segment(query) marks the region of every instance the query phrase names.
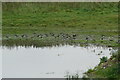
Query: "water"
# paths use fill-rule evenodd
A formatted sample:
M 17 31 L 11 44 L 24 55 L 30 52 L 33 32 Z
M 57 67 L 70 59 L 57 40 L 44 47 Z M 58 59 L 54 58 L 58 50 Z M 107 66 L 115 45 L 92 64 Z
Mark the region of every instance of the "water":
M 80 77 L 82 77 L 84 72 L 86 72 L 88 69 L 93 68 L 100 62 L 100 58 L 104 56 L 107 56 L 109 59 L 111 55 L 109 54 L 114 50 L 111 48 L 106 48 L 93 46 L 89 47 L 84 47 L 76 46 L 76 47 L 68 45 L 64 45 L 66 46 L 50 47 L 41 48 L 27 47 L 20 47 L 22 46 L 12 48 L 4 47 L 2 47 L 3 51 L 2 59 L 3 61 L 3 65 L 2 63 L 3 68 L 2 77 L 5 78 L 64 78 L 67 74 L 71 75 L 75 75 L 76 73 L 80 75 Z M 111 49 L 113 50 L 110 50 Z
M 0 47 L 0 79 L 2 79 L 2 49 Z

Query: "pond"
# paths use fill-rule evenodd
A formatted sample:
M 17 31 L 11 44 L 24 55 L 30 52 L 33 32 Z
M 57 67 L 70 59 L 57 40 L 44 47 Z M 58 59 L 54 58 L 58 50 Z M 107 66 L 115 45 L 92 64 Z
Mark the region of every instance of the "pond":
M 16 47 L 12 47 L 10 48 L 5 46 L 1 47 L 3 51 L 2 59 L 3 61 L 3 65 L 2 63 L 3 68 L 2 77 L 5 78 L 63 78 L 67 76 L 65 75 L 72 75 L 79 74 L 80 78 L 81 77 L 85 74 L 82 74 L 87 71 L 89 69 L 93 68 L 99 64 L 100 60 L 101 57 L 106 56 L 109 58 L 110 58 L 112 52 L 115 51 L 115 50 L 110 47 L 108 48 L 104 47 L 90 46 L 85 47 L 66 45 L 60 45 L 62 46 L 57 46 L 40 48 L 36 48 L 32 46 L 30 47 L 20 46 Z
M 2 79 L 2 48 L 0 48 L 0 79 Z

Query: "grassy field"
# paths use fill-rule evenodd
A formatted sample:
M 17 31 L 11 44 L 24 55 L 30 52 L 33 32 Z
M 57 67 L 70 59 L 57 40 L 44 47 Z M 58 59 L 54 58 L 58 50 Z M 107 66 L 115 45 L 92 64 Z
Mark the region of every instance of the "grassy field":
M 33 38 L 30 37 L 32 37 L 39 42 L 40 41 L 44 41 L 45 45 L 46 44 L 45 41 L 51 43 L 53 43 L 51 41 L 55 40 L 53 41 L 64 42 L 60 40 L 62 40 L 70 42 L 85 43 L 87 37 L 90 43 L 93 43 L 104 44 L 108 46 L 117 46 L 118 28 L 118 13 L 117 3 L 77 3 L 73 2 L 75 3 L 3 3 L 3 12 L 2 16 L 3 24 L 2 22 L 3 28 L 3 45 L 4 43 L 10 43 L 14 41 L 11 41 L 17 39 L 15 40 L 17 41 L 21 39 L 22 40 L 26 39 L 26 38 L 31 41 L 33 40 Z M 71 38 L 73 34 L 76 34 L 76 39 L 64 39 L 64 37 L 60 37 L 58 38 L 54 37 L 57 36 L 61 34 L 61 33 L 66 36 L 67 33 Z M 39 35 L 43 35 L 43 37 L 46 33 L 48 36 L 48 37 L 41 38 L 35 36 Z M 103 43 L 103 38 L 101 41 L 102 35 L 106 36 Z M 28 37 L 24 38 L 21 38 L 22 35 L 26 35 Z M 54 34 L 54 36 L 51 36 L 50 33 Z M 19 45 L 22 43 L 17 42 L 16 41 Z M 6 40 L 9 36 L 9 38 L 6 42 Z M 18 35 L 17 38 L 16 37 L 16 35 Z M 35 41 L 31 42 L 34 43 L 34 42 Z
M 111 58 L 105 61 L 101 62 L 100 63 L 100 64 L 93 69 L 89 69 L 86 73 L 89 77 L 90 78 L 109 78 L 111 80 L 119 80 L 120 78 L 120 63 L 118 59 L 120 58 L 119 55 L 120 57 L 120 53 L 114 53 L 111 57 Z
M 2 3 L 3 8 L 2 21 L 3 21 L 2 26 L 3 26 L 2 33 L 3 34 L 2 38 L 3 46 L 18 46 L 22 45 L 23 46 L 29 46 L 42 47 L 55 45 L 66 44 L 74 45 L 81 44 L 81 46 L 83 46 L 90 43 L 90 44 L 97 45 L 102 45 L 110 47 L 118 47 L 118 3 L 83 3 L 74 3 L 76 2 L 68 3 L 65 2 L 61 3 L 27 3 L 23 2 L 25 3 Z M 100 64 L 97 68 L 98 71 L 92 70 L 88 71 L 88 72 L 89 77 L 95 77 L 93 78 L 102 77 L 108 77 L 106 78 L 116 77 L 117 74 L 116 70 L 118 69 L 117 64 L 113 64 L 117 57 L 114 57 L 116 58 L 112 61 L 108 60 L 107 64 L 111 64 L 111 66 L 105 69 L 101 69 L 103 68 L 99 67 L 107 63 Z M 111 73 L 115 73 L 115 75 L 113 74 Z

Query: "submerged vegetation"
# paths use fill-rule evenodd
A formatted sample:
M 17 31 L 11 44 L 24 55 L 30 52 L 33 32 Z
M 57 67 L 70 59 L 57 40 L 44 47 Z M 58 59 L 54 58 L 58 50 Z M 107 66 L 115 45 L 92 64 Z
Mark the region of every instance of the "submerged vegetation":
M 120 41 L 118 41 L 118 37 L 120 37 L 120 35 L 118 35 L 118 3 L 105 3 L 95 2 L 91 3 L 85 2 L 87 3 L 81 2 L 82 3 L 76 2 L 68 3 L 64 2 L 54 3 L 45 2 L 41 3 L 31 3 L 33 2 L 25 3 L 27 2 L 21 3 L 22 2 L 7 3 L 3 2 L 5 3 L 2 3 L 3 8 L 2 21 L 3 21 L 2 25 L 3 27 L 2 32 L 3 36 L 2 38 L 3 46 L 31 46 L 40 47 L 64 44 L 68 44 L 73 45 L 78 44 L 85 45 L 89 44 L 98 45 L 102 45 L 110 47 L 119 47 L 118 43 L 120 43 Z M 117 56 L 115 55 L 108 59 L 105 57 L 101 58 L 100 64 L 96 67 L 93 69 L 87 70 L 89 71 L 85 73 L 91 78 L 119 78 L 120 70 L 120 63 L 118 63 L 117 58 L 120 59 L 119 54 L 120 54 L 119 52 Z M 78 78 L 78 74 L 76 77 L 72 76 L 72 78 Z M 70 75 L 69 78 L 71 78 Z

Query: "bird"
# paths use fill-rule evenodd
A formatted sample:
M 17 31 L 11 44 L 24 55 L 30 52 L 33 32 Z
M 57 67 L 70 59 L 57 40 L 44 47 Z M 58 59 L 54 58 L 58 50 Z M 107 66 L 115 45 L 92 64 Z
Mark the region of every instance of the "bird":
M 17 33 L 16 35 L 15 33 L 15 37 L 18 37 Z
M 28 36 L 23 34 L 21 37 L 24 38 Z
M 76 34 L 73 34 L 73 37 L 76 37 Z
M 102 53 L 102 51 L 99 52 Z
M 88 37 L 86 37 L 86 40 L 88 40 Z
M 40 37 L 40 35 L 37 35 L 37 37 Z
M 99 52 L 97 55 L 101 55 Z
M 10 37 L 6 35 L 6 38 L 8 38 Z

